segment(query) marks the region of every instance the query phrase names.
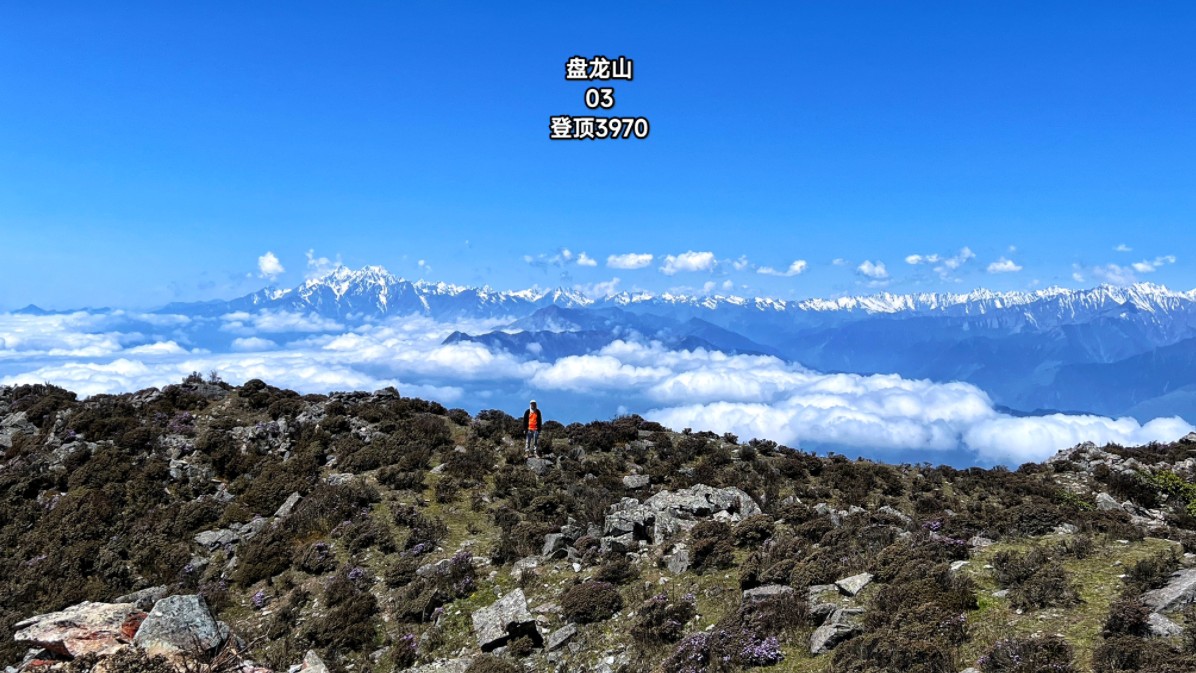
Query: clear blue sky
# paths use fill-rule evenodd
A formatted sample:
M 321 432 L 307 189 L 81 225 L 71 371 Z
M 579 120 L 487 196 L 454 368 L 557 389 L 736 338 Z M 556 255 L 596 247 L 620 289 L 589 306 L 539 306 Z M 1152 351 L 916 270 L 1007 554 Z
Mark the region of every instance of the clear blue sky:
M 303 280 L 306 251 L 354 265 L 380 264 L 403 276 L 507 288 L 600 283 L 618 276 L 620 289 L 718 286 L 791 298 L 871 290 L 1008 289 L 1145 280 L 1196 288 L 1191 262 L 1196 214 L 1196 5 L 1187 2 L 969 3 L 199 3 L 28 3 L 0 8 L 0 306 L 155 305 L 173 300 L 236 296 L 266 284 L 257 259 L 270 250 L 286 270 L 272 281 L 288 287 Z M 635 60 L 635 81 L 615 84 L 618 114 L 649 117 L 653 132 L 646 142 L 558 143 L 547 140 L 550 114 L 584 114 L 582 83 L 564 81 L 564 61 L 574 55 L 625 55 Z M 664 255 L 712 251 L 714 270 L 663 274 Z M 654 263 L 643 269 L 608 269 L 609 254 L 652 253 Z M 787 278 L 760 274 L 759 266 L 784 270 L 800 259 L 805 271 Z M 912 254 L 940 256 L 940 262 L 908 264 Z M 577 266 L 582 250 L 599 264 Z

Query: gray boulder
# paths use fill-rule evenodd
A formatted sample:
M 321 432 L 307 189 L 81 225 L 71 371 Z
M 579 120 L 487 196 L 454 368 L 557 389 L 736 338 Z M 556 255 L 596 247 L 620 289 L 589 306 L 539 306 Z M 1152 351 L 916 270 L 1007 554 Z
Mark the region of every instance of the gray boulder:
M 637 489 L 647 487 L 650 483 L 650 478 L 646 475 L 626 475 L 622 480 L 625 487 L 629 489 Z
M 1142 601 L 1155 612 L 1168 612 L 1175 608 L 1191 602 L 1196 598 L 1196 568 L 1188 568 L 1173 572 L 1166 585 L 1158 589 L 1145 592 L 1142 596 Z
M 22 411 L 7 416 L 0 420 L 0 446 L 7 448 L 11 448 L 15 437 L 20 434 L 27 435 L 35 435 L 38 429 L 32 423 L 27 420 L 26 412 Z
M 473 661 L 472 657 L 464 657 L 448 660 L 440 660 L 410 669 L 405 673 L 464 673 Z
M 175 595 L 158 601 L 143 622 L 134 639 L 134 643 L 145 651 L 149 656 L 194 653 L 197 648 L 203 652 L 217 651 L 227 640 L 229 633 L 228 626 L 215 620 L 203 598 L 198 595 Z
M 577 633 L 577 628 L 574 624 L 570 623 L 552 632 L 549 636 L 547 643 L 547 650 L 551 652 L 559 649 L 568 643 Z
M 283 518 L 290 515 L 301 498 L 300 494 L 297 492 L 293 492 L 276 511 L 273 516 L 276 518 Z
M 761 513 L 760 508 L 751 497 L 738 488 L 714 488 L 700 483 L 689 488 L 675 491 L 659 491 L 643 503 L 631 498 L 624 498 L 609 509 L 602 534 L 607 537 L 617 537 L 630 534 L 638 540 L 645 540 L 652 544 L 659 544 L 678 534 L 690 530 L 699 520 L 716 518 L 735 523 L 745 517 Z
M 1148 623 L 1151 635 L 1158 637 L 1170 637 L 1179 635 L 1183 633 L 1183 627 L 1170 619 L 1156 612 L 1152 612 L 1148 618 Z
M 565 536 L 560 533 L 550 533 L 545 535 L 545 539 L 541 555 L 547 558 L 560 559 L 566 558 L 567 554 L 566 548 L 567 546 Z
M 766 585 L 748 589 L 743 592 L 743 603 L 750 603 L 782 596 L 790 596 L 796 594 L 795 589 L 789 586 L 773 584 L 774 585 Z
M 815 655 L 824 654 L 828 652 L 840 643 L 853 635 L 857 632 L 857 627 L 849 624 L 837 623 L 830 620 L 817 628 L 811 636 L 810 645 L 810 652 Z
M 665 563 L 670 572 L 677 574 L 683 573 L 690 568 L 692 561 L 689 547 L 686 544 L 680 543 L 675 545 L 669 555 L 665 557 Z
M 1095 500 L 1097 508 L 1104 511 L 1121 510 L 1123 506 L 1115 500 L 1110 494 L 1103 492 L 1097 495 Z
M 240 541 L 240 535 L 229 529 L 221 529 L 217 530 L 203 531 L 195 536 L 194 541 L 198 544 L 210 550 L 213 550 L 228 545 L 233 545 Z
M 329 670 L 320 657 L 314 651 L 308 650 L 299 669 L 300 673 L 329 673 Z
M 487 607 L 472 613 L 472 621 L 478 645 L 483 652 L 488 652 L 504 645 L 516 638 L 527 635 L 538 646 L 544 642 L 535 620 L 528 610 L 526 599 L 522 589 L 516 589 Z
M 873 578 L 871 573 L 865 572 L 835 581 L 835 584 L 841 592 L 849 596 L 854 596 L 870 583 Z

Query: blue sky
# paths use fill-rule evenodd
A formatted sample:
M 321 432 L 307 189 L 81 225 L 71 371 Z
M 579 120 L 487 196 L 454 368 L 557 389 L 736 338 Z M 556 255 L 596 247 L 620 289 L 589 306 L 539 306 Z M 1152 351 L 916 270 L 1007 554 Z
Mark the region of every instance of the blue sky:
M 617 276 L 619 289 L 719 291 L 801 298 L 855 292 L 1034 288 L 1143 280 L 1196 288 L 1190 260 L 1196 214 L 1196 8 L 1189 3 L 601 3 L 336 3 L 209 3 L 205 5 L 13 2 L 0 7 L 0 282 L 0 306 L 156 305 L 170 301 L 235 296 L 267 284 L 295 285 L 309 272 L 306 253 L 353 265 L 380 264 L 403 276 L 500 287 L 577 285 L 596 292 Z M 653 133 L 646 142 L 558 143 L 547 140 L 550 114 L 584 114 L 582 83 L 564 81 L 564 61 L 574 55 L 625 55 L 635 60 L 635 82 L 615 84 L 618 114 L 650 118 Z M 610 269 L 609 255 L 653 254 L 642 269 Z M 258 260 L 269 250 L 286 271 L 264 279 Z M 800 260 L 794 276 L 765 275 L 761 266 L 784 271 Z M 700 270 L 663 273 L 687 260 Z M 578 265 L 582 251 L 597 265 Z

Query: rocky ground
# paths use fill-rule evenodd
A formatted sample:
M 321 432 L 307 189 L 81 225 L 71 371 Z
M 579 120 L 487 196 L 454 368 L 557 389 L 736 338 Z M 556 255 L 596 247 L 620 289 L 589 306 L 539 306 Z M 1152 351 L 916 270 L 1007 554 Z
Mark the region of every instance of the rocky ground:
M 470 414 L 385 391 L 301 396 L 254 380 L 238 387 L 195 375 L 176 386 L 84 400 L 53 386 L 0 387 L 0 663 L 5 673 L 44 671 L 94 672 L 469 671 L 572 671 L 694 673 L 766 667 L 774 671 L 1196 671 L 1196 436 L 1148 448 L 1081 445 L 1016 470 L 887 465 L 837 456 L 819 457 L 766 442 L 663 428 L 634 416 L 582 425 L 546 424 L 543 457 L 523 455 L 517 420 L 500 411 Z

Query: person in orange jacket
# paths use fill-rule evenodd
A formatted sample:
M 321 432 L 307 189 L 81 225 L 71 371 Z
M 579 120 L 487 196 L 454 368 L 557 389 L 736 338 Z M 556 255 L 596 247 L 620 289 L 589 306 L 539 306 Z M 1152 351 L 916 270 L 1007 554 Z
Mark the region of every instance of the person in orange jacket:
M 538 440 L 543 424 L 541 411 L 538 409 L 536 401 L 532 400 L 529 404 L 529 409 L 525 410 L 523 417 L 523 428 L 525 432 L 525 451 L 529 452 L 538 457 Z

